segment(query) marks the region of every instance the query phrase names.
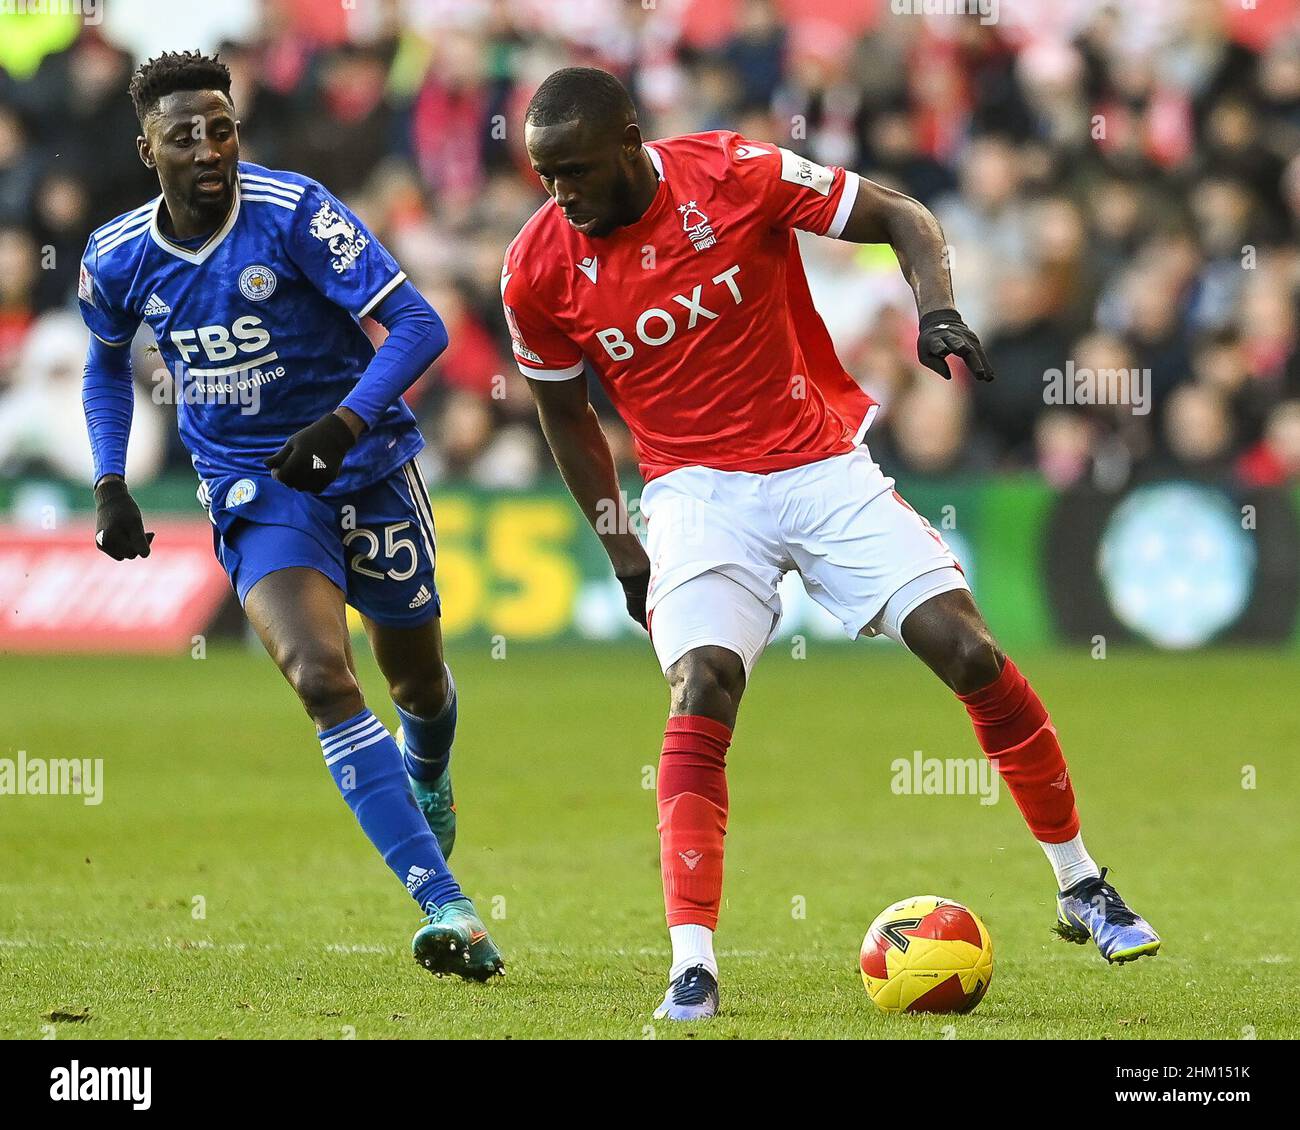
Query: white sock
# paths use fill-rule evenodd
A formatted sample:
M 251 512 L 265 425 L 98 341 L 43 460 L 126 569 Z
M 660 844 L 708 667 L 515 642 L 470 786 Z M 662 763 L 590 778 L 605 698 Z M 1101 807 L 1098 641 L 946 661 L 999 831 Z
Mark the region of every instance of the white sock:
M 708 969 L 716 979 L 718 975 L 718 968 L 713 949 L 713 931 L 705 926 L 693 924 L 670 926 L 669 930 L 672 947 L 672 963 L 669 974 L 670 982 L 692 967 L 701 965 Z
M 1054 871 L 1059 890 L 1064 891 L 1085 879 L 1098 877 L 1101 871 L 1088 853 L 1084 845 L 1081 832 L 1071 840 L 1061 843 L 1050 843 L 1039 841 Z

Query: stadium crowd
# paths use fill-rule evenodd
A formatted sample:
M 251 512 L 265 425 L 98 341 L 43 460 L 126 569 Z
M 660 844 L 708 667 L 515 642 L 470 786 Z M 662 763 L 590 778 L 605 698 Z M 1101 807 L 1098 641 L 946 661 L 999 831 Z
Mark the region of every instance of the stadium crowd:
M 431 443 L 424 457 L 429 478 L 522 487 L 552 473 L 524 382 L 513 365 L 497 290 L 503 249 L 544 196 L 523 155 L 521 111 L 541 78 L 563 64 L 598 64 L 621 74 L 640 105 L 645 136 L 730 128 L 854 170 L 919 198 L 939 216 L 949 240 L 958 307 L 983 339 L 998 374 L 993 385 L 940 381 L 916 362 L 916 308 L 889 248 L 802 239 L 812 290 L 847 368 L 885 406 L 868 439 L 877 460 L 903 480 L 1033 469 L 1053 483 L 1117 489 L 1136 477 L 1173 473 L 1250 487 L 1300 481 L 1300 7 L 1270 0 L 1126 0 L 1125 4 L 1059 5 L 1047 0 L 1000 0 L 997 16 L 922 16 L 901 0 L 377 0 L 339 7 L 300 0 L 246 0 L 214 41 L 156 46 L 219 48 L 233 72 L 245 159 L 314 175 L 345 200 L 390 248 L 449 325 L 451 347 L 407 395 Z M 74 308 L 79 257 L 92 228 L 157 194 L 157 182 L 135 155 L 137 127 L 125 88 L 142 51 L 140 30 L 108 6 L 103 24 L 52 17 L 40 35 L 11 33 L 26 15 L 0 14 L 0 474 L 91 474 L 79 396 L 86 335 Z M 137 481 L 187 467 L 146 330 L 136 342 L 137 405 L 129 477 Z M 1133 377 L 1106 386 L 1122 403 L 1096 404 L 1069 377 L 1114 371 Z M 602 405 L 617 455 L 635 463 L 626 431 Z

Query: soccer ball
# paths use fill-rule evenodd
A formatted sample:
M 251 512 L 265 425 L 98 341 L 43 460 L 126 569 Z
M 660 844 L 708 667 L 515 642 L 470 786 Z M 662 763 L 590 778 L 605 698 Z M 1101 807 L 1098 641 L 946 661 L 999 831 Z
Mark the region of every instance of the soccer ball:
M 860 962 L 863 981 L 874 1004 L 886 1013 L 915 1012 L 962 1013 L 971 1011 L 983 997 L 992 977 L 992 941 L 981 920 L 965 906 L 947 899 L 928 895 L 912 897 L 891 905 L 872 922 L 861 947 Z

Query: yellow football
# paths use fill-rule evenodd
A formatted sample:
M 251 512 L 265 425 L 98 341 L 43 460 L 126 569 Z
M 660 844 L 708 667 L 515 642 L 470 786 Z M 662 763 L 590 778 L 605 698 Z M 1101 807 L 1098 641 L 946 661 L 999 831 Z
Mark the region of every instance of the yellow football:
M 981 1000 L 991 980 L 993 964 L 991 937 L 981 920 L 965 906 L 948 899 L 930 895 L 913 897 L 891 905 L 872 922 L 861 947 L 860 964 L 864 984 L 873 1002 L 886 1013 L 912 1012 L 963 1013 L 972 1010 Z

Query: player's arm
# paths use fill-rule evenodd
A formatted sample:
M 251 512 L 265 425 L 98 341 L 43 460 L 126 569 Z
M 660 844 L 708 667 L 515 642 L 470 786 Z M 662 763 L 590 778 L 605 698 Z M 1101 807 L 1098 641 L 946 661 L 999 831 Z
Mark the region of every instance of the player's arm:
M 542 429 L 567 487 L 600 540 L 625 591 L 629 614 L 643 627 L 647 626 L 646 604 L 650 572 L 649 559 L 629 524 L 620 489 L 613 456 L 588 397 L 584 355 L 553 313 L 561 303 L 547 279 L 534 280 L 524 265 L 529 259 L 531 249 L 515 243 L 508 248 L 502 275 L 502 298 L 504 314 L 518 368 L 527 379 L 536 404 Z
M 406 277 L 393 257 L 354 214 L 320 184 L 311 181 L 303 190 L 285 233 L 286 249 L 311 284 L 330 301 L 355 318 L 373 317 L 390 331 L 342 404 L 289 438 L 282 447 L 265 461 L 277 480 L 299 490 L 319 494 L 340 475 L 344 460 L 364 430 L 374 425 L 446 348 L 449 336 L 439 316 Z M 343 258 L 333 250 L 335 239 L 344 239 L 354 250 Z
M 116 561 L 148 556 L 154 533 L 145 531 L 141 511 L 129 492 L 124 478 L 126 455 L 134 403 L 130 343 L 111 344 L 92 333 L 83 376 L 82 401 L 95 466 L 94 493 L 96 508 L 96 545 Z
M 647 623 L 646 602 L 651 562 L 637 537 L 631 530 L 618 481 L 615 462 L 606 437 L 588 397 L 585 375 L 561 380 L 528 379 L 536 403 L 542 430 L 568 489 L 599 538 L 624 589 L 629 614 L 644 627 Z
M 92 234 L 80 263 L 78 283 L 78 305 L 83 320 L 91 333 L 83 377 L 82 402 L 94 463 L 93 487 L 96 510 L 96 546 L 117 561 L 149 556 L 154 533 L 145 531 L 141 513 L 125 483 L 126 456 L 134 404 L 134 393 L 130 347 L 141 319 L 115 300 L 116 285 L 104 277 L 98 257 L 98 240 Z
M 922 363 L 948 380 L 951 376 L 945 358 L 950 354 L 959 355 L 979 380 L 993 380 L 993 370 L 975 332 L 967 327 L 956 309 L 948 263 L 947 246 L 938 220 L 924 205 L 907 196 L 845 170 L 844 177 L 856 179 L 856 196 L 838 237 L 854 243 L 889 243 L 916 298 L 920 322 L 917 354 Z
M 340 406 L 289 438 L 280 450 L 265 460 L 274 478 L 294 488 L 314 493 L 325 489 L 339 474 L 345 457 L 365 429 L 377 422 L 448 346 L 448 335 L 442 319 L 410 282 L 403 279 L 368 313 L 388 330 L 388 336 Z

